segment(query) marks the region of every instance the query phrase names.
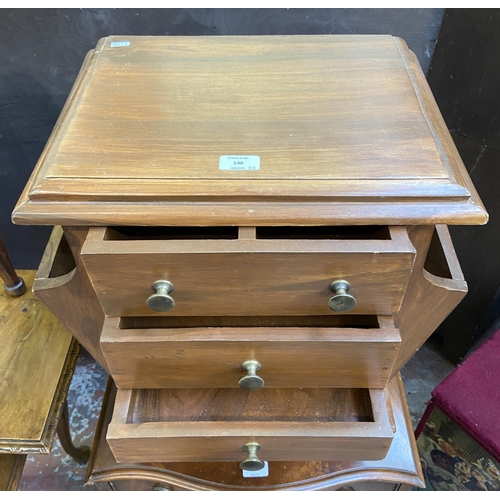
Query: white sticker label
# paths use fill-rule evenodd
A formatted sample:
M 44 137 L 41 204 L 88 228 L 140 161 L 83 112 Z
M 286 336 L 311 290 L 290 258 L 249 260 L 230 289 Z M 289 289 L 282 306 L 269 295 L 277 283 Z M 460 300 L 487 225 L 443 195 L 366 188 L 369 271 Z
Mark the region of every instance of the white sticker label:
M 112 42 L 110 43 L 110 47 L 125 47 L 130 46 L 130 41 L 119 41 L 117 42 Z
M 239 170 L 243 171 L 258 170 L 260 169 L 260 156 L 220 156 L 219 163 L 219 170 Z
M 243 477 L 247 478 L 262 477 L 268 477 L 269 475 L 269 469 L 268 462 L 264 462 L 265 465 L 261 470 L 257 471 L 247 471 L 243 470 Z

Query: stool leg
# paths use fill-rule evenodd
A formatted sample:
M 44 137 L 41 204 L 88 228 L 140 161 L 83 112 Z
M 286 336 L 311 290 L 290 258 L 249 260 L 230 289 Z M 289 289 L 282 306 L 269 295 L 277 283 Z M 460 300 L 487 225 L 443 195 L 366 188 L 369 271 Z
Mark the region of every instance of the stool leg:
M 26 289 L 24 282 L 16 273 L 12 265 L 2 238 L 0 237 L 0 278 L 5 282 L 4 287 L 8 295 L 13 296 L 19 296 L 25 293 Z
M 84 445 L 77 447 L 73 444 L 69 427 L 69 415 L 67 401 L 65 400 L 62 411 L 61 416 L 57 425 L 57 433 L 61 444 L 66 453 L 72 457 L 77 463 L 87 463 L 90 455 L 90 449 L 88 446 Z

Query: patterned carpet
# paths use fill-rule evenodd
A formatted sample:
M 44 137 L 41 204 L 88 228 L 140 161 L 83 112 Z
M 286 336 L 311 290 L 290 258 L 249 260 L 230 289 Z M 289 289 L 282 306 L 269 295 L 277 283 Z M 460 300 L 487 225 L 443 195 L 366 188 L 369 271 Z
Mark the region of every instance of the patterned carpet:
M 68 403 L 70 414 L 70 428 L 74 444 L 78 446 L 85 444 L 91 448 L 107 380 L 107 374 L 93 359 L 86 351 L 82 348 L 72 380 L 68 397 Z M 77 464 L 61 447 L 58 439 L 56 439 L 50 455 L 32 455 L 28 456 L 18 490 L 45 491 L 77 491 L 83 489 L 86 470 L 86 465 Z

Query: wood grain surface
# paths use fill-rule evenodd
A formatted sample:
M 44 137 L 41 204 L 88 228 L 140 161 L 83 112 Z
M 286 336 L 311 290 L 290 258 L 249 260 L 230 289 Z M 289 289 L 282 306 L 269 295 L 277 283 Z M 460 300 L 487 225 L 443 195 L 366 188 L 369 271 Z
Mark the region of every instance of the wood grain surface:
M 0 491 L 17 491 L 17 490 L 22 474 L 27 455 L 11 454 L 2 454 L 0 457 Z
M 19 275 L 26 283 L 28 291 L 22 297 L 10 297 L 0 288 L 0 334 L 2 345 L 0 352 L 0 453 L 48 453 L 52 445 L 57 424 L 79 350 L 78 343 L 74 342 L 72 336 L 44 305 L 36 298 L 31 290 L 36 271 L 20 270 Z
M 411 8 L 407 9 L 335 9 L 327 8 L 287 9 L 223 8 L 141 9 L 87 8 L 69 9 L 59 8 L 26 10 L 13 7 L 3 11 L 0 20 L 0 60 L 9 61 L 9 71 L 2 74 L 2 93 L 4 102 L 9 102 L 0 115 L 0 128 L 10 130 L 2 143 L 3 175 L 0 185 L 0 230 L 11 253 L 15 255 L 14 264 L 20 269 L 36 269 L 50 234 L 50 228 L 37 226 L 16 227 L 11 224 L 10 214 L 47 140 L 67 97 L 87 51 L 95 46 L 99 38 L 114 33 L 131 33 L 157 35 L 253 35 L 345 33 L 377 33 L 403 36 L 411 49 L 416 53 L 426 74 L 430 64 L 444 9 Z M 48 26 L 58 36 L 47 36 Z
M 406 363 L 449 314 L 460 302 L 467 293 L 467 284 L 463 276 L 447 227 L 442 225 L 438 225 L 434 228 L 430 226 L 416 227 L 410 233 L 410 237 L 417 251 L 417 258 L 415 264 L 415 271 L 412 275 L 409 282 L 407 292 L 400 311 L 395 317 L 395 321 L 400 330 L 402 342 L 393 370 L 393 376 Z M 435 231 L 437 237 L 434 242 L 440 247 L 431 247 L 431 251 L 435 251 L 441 254 L 440 265 L 432 264 L 432 259 L 440 256 L 427 255 Z M 430 268 L 441 274 L 435 275 L 425 269 L 426 258 L 431 261 Z
M 458 156 L 420 68 L 402 40 L 388 36 L 307 35 L 303 36 L 175 37 L 109 37 L 102 40 L 88 57 L 56 129 L 12 217 L 20 223 L 91 225 L 134 224 L 186 224 L 186 214 L 192 224 L 264 224 L 297 222 L 296 210 L 300 205 L 303 224 L 322 224 L 325 220 L 363 224 L 356 214 L 362 211 L 366 220 L 397 224 L 449 222 L 483 224 L 488 217 Z M 253 171 L 220 170 L 219 157 L 226 155 L 259 155 L 261 168 Z
M 47 246 L 34 282 L 34 291 L 36 295 L 57 317 L 94 358 L 106 369 L 106 362 L 100 349 L 99 340 L 104 318 L 104 314 L 81 261 L 80 250 L 87 234 L 87 228 L 63 228 L 56 226 L 53 231 Z
M 248 327 L 232 328 L 212 326 L 204 327 L 119 329 L 120 318 L 106 318 L 101 337 L 101 346 L 110 371 L 117 386 L 122 389 L 139 388 L 237 388 L 238 380 L 247 373 L 240 367 L 244 361 L 254 359 L 262 364 L 257 374 L 264 379 L 265 387 L 306 387 L 383 388 L 387 385 L 400 344 L 399 331 L 395 329 L 391 317 L 381 318 L 382 326 L 371 328 L 349 328 L 301 327 L 293 324 L 293 318 L 289 318 L 291 327 Z M 252 325 L 252 317 L 246 320 Z
M 101 40 L 95 50 L 83 92 L 77 95 L 63 133 L 45 160 L 51 164 L 45 178 L 72 179 L 77 186 L 80 177 L 91 179 L 132 179 L 130 187 L 142 179 L 222 179 L 237 180 L 302 179 L 449 179 L 447 167 L 441 160 L 414 91 L 408 80 L 406 66 L 391 36 L 259 36 L 255 37 L 129 37 L 128 46 L 112 47 L 121 41 L 116 37 Z M 245 155 L 261 155 L 262 168 L 256 172 L 219 170 L 219 155 L 236 155 L 240 151 Z M 97 109 L 105 119 L 96 120 Z M 96 185 L 98 194 L 104 191 Z
M 388 384 L 388 393 L 394 413 L 396 431 L 389 450 L 384 459 L 373 461 L 348 461 L 344 459 L 332 462 L 310 461 L 274 461 L 270 463 L 269 476 L 264 478 L 244 478 L 236 462 L 203 462 L 165 463 L 148 461 L 147 463 L 128 462 L 117 464 L 106 440 L 107 427 L 112 415 L 115 395 L 115 388 L 110 380 L 97 429 L 86 479 L 86 488 L 95 488 L 107 490 L 152 490 L 156 485 L 175 490 L 220 490 L 233 491 L 248 490 L 252 491 L 269 490 L 332 490 L 344 488 L 365 489 L 372 491 L 376 489 L 398 489 L 401 484 L 423 487 L 423 479 L 416 445 L 406 403 L 404 389 L 398 375 Z
M 365 389 L 302 389 L 292 391 L 284 388 L 255 390 L 227 389 L 216 388 L 207 390 L 191 389 L 171 389 L 163 390 L 141 389 L 133 391 L 126 424 L 138 424 L 152 422 L 277 422 L 372 422 L 373 418 L 369 391 Z
M 403 228 L 391 228 L 391 240 L 365 240 L 305 239 L 301 240 L 269 239 L 215 239 L 195 241 L 179 239 L 157 240 L 106 240 L 107 232 L 102 228 L 91 228 L 82 250 L 82 258 L 105 313 L 109 316 L 145 316 L 162 314 L 172 316 L 316 315 L 335 314 L 328 306 L 329 299 L 334 295 L 329 288 L 332 282 L 340 279 L 347 280 L 351 286 L 350 293 L 356 297 L 357 305 L 351 312 L 355 314 L 395 314 L 399 309 L 413 264 L 415 251 Z M 172 295 L 176 307 L 167 313 L 155 313 L 146 304 L 146 299 L 153 293 L 152 286 L 155 281 L 164 279 L 174 284 Z
M 387 453 L 394 433 L 388 413 L 386 396 L 383 390 L 333 389 L 264 389 L 253 391 L 234 389 L 160 389 L 161 390 L 118 390 L 113 417 L 108 429 L 107 439 L 117 461 L 215 461 L 242 460 L 247 457 L 243 445 L 256 440 L 262 447 L 259 455 L 262 460 L 297 460 L 382 459 Z M 372 418 L 367 417 L 367 396 L 370 402 Z

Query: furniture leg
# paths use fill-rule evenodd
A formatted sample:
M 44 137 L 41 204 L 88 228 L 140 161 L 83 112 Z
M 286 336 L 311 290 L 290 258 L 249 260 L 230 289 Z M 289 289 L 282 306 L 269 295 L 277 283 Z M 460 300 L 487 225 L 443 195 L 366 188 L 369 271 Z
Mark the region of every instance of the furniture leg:
M 84 445 L 77 447 L 73 444 L 69 427 L 69 414 L 67 400 L 65 400 L 60 418 L 57 427 L 57 433 L 63 449 L 78 463 L 85 463 L 88 461 L 90 454 L 90 449 L 88 446 Z
M 23 470 L 27 455 L 25 454 L 7 454 L 3 455 L 0 455 L 0 491 L 17 491 L 19 483 Z
M 13 296 L 19 296 L 25 293 L 26 287 L 23 280 L 18 276 L 13 267 L 2 238 L 0 235 L 0 277 L 4 282 L 4 287 L 8 295 Z

